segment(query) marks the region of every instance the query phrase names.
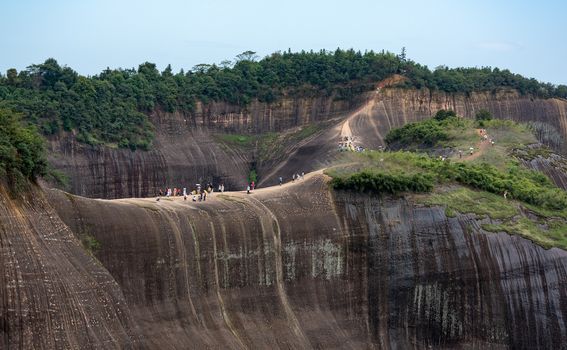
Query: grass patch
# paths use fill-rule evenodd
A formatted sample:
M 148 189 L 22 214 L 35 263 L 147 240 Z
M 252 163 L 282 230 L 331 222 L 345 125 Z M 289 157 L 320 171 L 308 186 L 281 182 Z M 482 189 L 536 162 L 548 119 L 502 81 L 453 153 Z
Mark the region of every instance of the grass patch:
M 513 201 L 509 201 L 500 196 L 482 191 L 476 191 L 466 188 L 459 188 L 459 189 L 442 193 L 436 193 L 426 197 L 422 202 L 427 205 L 431 205 L 446 206 L 446 211 L 465 213 L 473 213 L 480 216 L 488 216 L 494 219 L 510 219 L 519 213 L 518 208 Z
M 325 172 L 334 179 L 330 182 L 334 188 L 377 194 L 395 194 L 403 192 L 433 192 L 432 194 L 417 196 L 418 200 L 425 204 L 445 207 L 446 217 L 454 217 L 459 213 L 472 213 L 478 216 L 493 219 L 492 223 L 482 225 L 485 230 L 493 232 L 506 232 L 523 236 L 545 247 L 559 247 L 567 250 L 567 192 L 557 187 L 542 173 L 524 168 L 519 161 L 512 156 L 518 150 L 526 150 L 527 158 L 548 155 L 545 149 L 534 147 L 537 141 L 528 127 L 506 120 L 484 120 L 483 125 L 489 136 L 495 140 L 495 146 L 485 144 L 483 154 L 472 161 L 454 161 L 450 158 L 445 160 L 423 153 L 403 151 L 389 152 L 370 151 L 345 155 L 343 160 L 347 165 L 334 167 Z M 435 119 L 417 123 L 403 130 L 394 140 L 410 140 L 410 145 L 397 145 L 408 149 L 429 144 L 441 147 L 456 147 L 469 146 L 473 140 L 477 146 L 481 139 L 475 128 L 479 126 L 475 121 L 450 116 L 441 120 Z M 425 129 L 429 136 L 435 136 L 430 143 L 418 134 Z M 432 191 L 438 186 L 451 186 L 458 189 L 446 191 Z M 448 137 L 435 138 L 441 125 L 447 126 L 442 130 Z M 438 155 L 439 149 L 421 148 Z M 410 139 L 417 134 L 417 141 Z
M 472 213 L 482 217 L 489 217 L 497 222 L 481 224 L 482 229 L 489 232 L 504 232 L 519 235 L 532 241 L 546 248 L 557 247 L 567 250 L 567 223 L 564 219 L 566 213 L 555 211 L 532 211 L 534 207 L 521 202 L 505 199 L 501 196 L 481 191 L 475 191 L 465 188 L 460 188 L 453 190 L 434 194 L 418 199 L 421 203 L 431 206 L 444 206 L 446 217 L 455 217 L 457 213 Z
M 101 243 L 93 236 L 87 233 L 85 233 L 80 236 L 80 240 L 82 245 L 86 251 L 93 255 L 97 253 L 101 248 Z
M 564 249 L 567 249 L 567 223 L 565 222 L 556 221 L 546 222 L 547 220 L 541 219 L 536 221 L 523 217 L 522 217 L 517 220 L 512 220 L 497 224 L 486 224 L 482 225 L 483 229 L 490 232 L 505 232 L 509 234 L 517 234 L 530 240 L 546 248 L 557 247 Z
M 227 144 L 234 145 L 245 148 L 252 147 L 257 139 L 257 136 L 252 135 L 232 134 L 216 134 L 215 137 L 221 141 Z

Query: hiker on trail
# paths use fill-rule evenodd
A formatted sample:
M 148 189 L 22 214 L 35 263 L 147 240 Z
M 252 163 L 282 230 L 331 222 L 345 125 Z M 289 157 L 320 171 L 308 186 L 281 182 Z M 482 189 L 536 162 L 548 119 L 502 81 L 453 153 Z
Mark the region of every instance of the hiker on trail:
M 187 194 L 187 190 L 184 186 L 183 191 L 183 196 L 185 196 L 185 198 Z
M 279 180 L 279 185 L 281 186 L 283 182 L 283 179 L 280 175 Z
M 495 142 L 492 138 L 491 141 L 491 145 L 494 146 Z
M 202 201 L 203 199 L 203 192 L 205 191 L 200 191 L 200 190 L 198 191 L 199 195 L 199 201 Z
M 218 189 L 219 192 L 222 192 L 222 184 L 219 184 Z
M 256 182 L 252 181 L 250 187 L 251 187 L 251 191 L 253 191 L 255 187 L 255 183 Z
M 292 176 L 292 182 L 296 181 L 295 180 L 295 172 Z
M 508 193 L 506 189 L 503 194 L 504 199 L 507 199 L 507 195 Z
M 247 194 L 250 194 L 250 185 L 247 185 Z
M 474 148 L 472 147 L 470 147 L 470 155 L 472 155 L 474 150 Z
M 462 150 L 459 150 L 458 152 L 459 154 L 459 158 L 462 159 Z
M 166 197 L 170 197 L 171 195 L 171 188 L 167 188 Z
M 224 193 L 225 187 L 223 182 L 221 185 L 221 193 Z
M 207 191 L 205 191 L 207 190 L 203 191 L 203 201 L 206 201 L 207 195 Z
M 161 188 L 159 188 L 159 196 L 161 197 L 163 194 L 163 192 Z

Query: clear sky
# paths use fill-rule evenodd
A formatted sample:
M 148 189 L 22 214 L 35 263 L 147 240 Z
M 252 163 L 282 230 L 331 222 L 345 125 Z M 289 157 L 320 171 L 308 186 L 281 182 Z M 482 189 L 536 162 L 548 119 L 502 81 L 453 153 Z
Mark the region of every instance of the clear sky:
M 12 68 L 22 69 L 51 57 L 85 75 L 97 74 L 105 68 L 132 68 L 145 61 L 155 62 L 160 69 L 171 63 L 174 70 L 189 69 L 198 63 L 218 63 L 247 50 L 254 50 L 261 56 L 280 50 L 353 48 L 357 50 L 386 50 L 399 53 L 402 47 L 406 47 L 408 57 L 431 68 L 444 64 L 450 66 L 489 66 L 507 68 L 514 72 L 543 81 L 559 84 L 567 84 L 567 0 L 429 0 L 384 1 L 380 0 L 287 0 L 279 1 L 257 0 L 160 0 L 1 0 L 0 5 L 0 72 Z

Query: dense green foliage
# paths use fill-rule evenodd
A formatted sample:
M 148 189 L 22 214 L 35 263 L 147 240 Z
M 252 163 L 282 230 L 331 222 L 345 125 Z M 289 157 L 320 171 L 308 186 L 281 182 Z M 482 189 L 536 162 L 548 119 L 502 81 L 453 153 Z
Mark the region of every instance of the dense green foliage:
M 428 192 L 432 190 L 434 185 L 433 177 L 428 174 L 418 174 L 408 175 L 402 172 L 390 173 L 385 173 L 368 170 L 364 170 L 345 178 L 339 177 L 332 178 L 331 185 L 336 189 L 349 189 L 362 192 L 396 194 L 402 192 Z
M 452 162 L 448 160 L 444 161 L 424 155 L 408 152 L 395 152 L 386 154 L 379 152 L 369 152 L 363 156 L 368 158 L 373 162 L 379 157 L 383 160 L 386 156 L 388 162 L 397 163 L 397 168 L 387 167 L 383 164 L 351 174 L 334 177 L 333 186 L 338 189 L 349 189 L 377 193 L 395 193 L 407 191 L 416 192 L 423 192 L 430 191 L 435 183 L 458 183 L 476 189 L 501 195 L 507 192 L 509 198 L 516 199 L 542 208 L 554 210 L 562 210 L 567 209 L 567 193 L 555 186 L 541 173 L 524 169 L 515 164 L 510 165 L 506 171 L 501 171 L 489 164 L 479 164 Z
M 492 120 L 492 115 L 489 111 L 482 109 L 476 113 L 475 118 L 477 121 L 481 122 L 488 121 Z
M 434 119 L 438 121 L 442 121 L 449 118 L 455 117 L 457 116 L 455 112 L 451 110 L 447 110 L 441 109 L 435 114 Z
M 0 179 L 7 179 L 9 185 L 14 188 L 25 183 L 25 179 L 35 180 L 37 176 L 45 175 L 46 170 L 46 163 L 43 140 L 33 127 L 27 127 L 23 126 L 18 115 L 12 111 L 5 109 L 0 109 Z
M 387 52 L 359 52 L 337 49 L 336 51 L 302 52 L 277 52 L 257 61 L 254 52 L 246 52 L 237 56 L 235 62 L 224 61 L 219 65 L 200 64 L 188 72 L 173 73 L 170 66 L 160 73 L 153 63 L 143 63 L 136 69 L 107 69 L 94 77 L 83 77 L 68 67 L 61 67 L 54 58 L 19 72 L 10 68 L 5 76 L 0 74 L 0 105 L 23 113 L 26 119 L 37 125 L 44 134 L 54 134 L 63 130 L 76 132 L 78 140 L 90 144 L 105 144 L 113 146 L 146 149 L 150 147 L 153 137 L 152 126 L 146 115 L 155 110 L 191 112 L 197 102 L 223 101 L 233 104 L 245 106 L 255 99 L 266 102 L 272 102 L 285 95 L 332 95 L 338 99 L 345 99 L 375 87 L 375 83 L 396 73 L 407 77 L 402 86 L 414 88 L 427 88 L 449 92 L 495 91 L 502 88 L 511 88 L 540 97 L 567 97 L 567 87 L 541 83 L 504 70 L 485 68 L 463 68 L 449 69 L 441 66 L 433 71 L 405 58 L 405 54 L 397 55 Z
M 389 131 L 385 138 L 385 142 L 392 148 L 396 148 L 403 147 L 408 149 L 413 148 L 432 147 L 440 142 L 449 140 L 449 135 L 448 131 L 449 127 L 455 127 L 463 122 L 456 116 L 455 112 L 451 111 L 439 110 L 433 118 L 422 121 L 407 124 L 400 128 L 393 129 Z

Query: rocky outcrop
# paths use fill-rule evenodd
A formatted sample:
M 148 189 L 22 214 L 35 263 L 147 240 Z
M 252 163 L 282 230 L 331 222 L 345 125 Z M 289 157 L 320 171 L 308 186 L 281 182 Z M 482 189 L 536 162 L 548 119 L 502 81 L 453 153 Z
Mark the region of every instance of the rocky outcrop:
M 440 109 L 452 109 L 461 115 L 472 118 L 479 109 L 487 109 L 499 118 L 507 118 L 523 122 L 535 122 L 540 140 L 567 155 L 567 145 L 563 140 L 567 134 L 567 102 L 556 99 L 538 99 L 520 95 L 514 91 L 502 91 L 494 93 L 450 94 L 425 90 L 413 90 L 390 88 L 380 88 L 349 100 L 337 100 L 333 97 L 288 98 L 269 104 L 254 102 L 244 108 L 220 103 L 198 104 L 194 112 L 189 114 L 154 112 L 150 117 L 156 128 L 156 138 L 151 151 L 131 151 L 81 145 L 70 136 L 51 139 L 50 161 L 55 167 L 68 175 L 70 180 L 68 191 L 84 196 L 106 198 L 143 197 L 156 194 L 158 188 L 184 186 L 205 181 L 224 182 L 230 188 L 244 188 L 248 173 L 257 160 L 253 155 L 223 144 L 215 137 L 216 133 L 234 133 L 257 134 L 283 131 L 293 127 L 325 121 L 328 126 L 349 118 L 352 133 L 361 145 L 374 149 L 384 144 L 383 139 L 391 128 L 428 117 Z M 286 161 L 276 164 L 269 160 L 256 166 L 263 184 L 275 184 L 278 176 L 291 177 L 292 172 L 318 169 L 333 160 L 341 127 L 330 126 L 326 132 L 304 144 L 289 150 L 282 158 Z
M 15 200 L 9 197 L 4 188 L 0 186 L 0 349 L 121 349 L 136 348 L 140 346 L 139 336 L 120 287 L 106 269 L 81 247 L 80 243 L 47 202 L 39 188 L 33 188 L 34 193 L 25 198 Z
M 517 236 L 484 232 L 479 225 L 488 220 L 469 215 L 445 216 L 443 208 L 419 206 L 411 197 L 382 199 L 364 195 L 330 191 L 322 174 L 281 187 L 258 190 L 250 195 L 239 193 L 216 194 L 205 202 L 185 202 L 182 198 L 155 200 L 149 199 L 93 200 L 51 191 L 50 198 L 64 222 L 78 235 L 88 233 L 100 242 L 101 248 L 95 255 L 120 285 L 132 314 L 143 336 L 141 346 L 152 348 L 428 348 L 533 348 L 558 349 L 567 345 L 567 252 L 556 248 L 547 250 Z

